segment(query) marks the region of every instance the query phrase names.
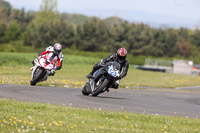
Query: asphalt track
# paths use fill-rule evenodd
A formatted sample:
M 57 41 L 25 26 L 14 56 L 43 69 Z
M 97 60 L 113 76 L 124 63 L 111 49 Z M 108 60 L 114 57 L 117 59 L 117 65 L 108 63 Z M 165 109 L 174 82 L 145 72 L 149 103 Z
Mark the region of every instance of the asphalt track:
M 137 113 L 157 115 L 172 116 L 190 117 L 195 118 L 200 118 L 200 88 L 190 89 L 191 88 L 174 90 L 170 89 L 149 88 L 141 89 L 119 89 L 117 90 L 111 89 L 110 92 L 101 94 L 97 97 L 87 96 L 82 96 L 81 89 L 73 88 L 50 87 L 34 86 L 18 85 L 14 85 L 0 84 L 0 98 L 13 99 L 23 101 L 36 102 L 40 102 L 60 105 L 77 107 L 84 108 L 98 109 L 109 110 L 123 111 Z

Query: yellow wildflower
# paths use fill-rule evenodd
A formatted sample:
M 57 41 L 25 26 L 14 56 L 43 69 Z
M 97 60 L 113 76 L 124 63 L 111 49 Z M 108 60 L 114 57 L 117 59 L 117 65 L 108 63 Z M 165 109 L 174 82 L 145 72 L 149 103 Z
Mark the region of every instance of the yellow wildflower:
M 31 125 L 32 125 L 35 123 L 33 122 L 28 123 Z

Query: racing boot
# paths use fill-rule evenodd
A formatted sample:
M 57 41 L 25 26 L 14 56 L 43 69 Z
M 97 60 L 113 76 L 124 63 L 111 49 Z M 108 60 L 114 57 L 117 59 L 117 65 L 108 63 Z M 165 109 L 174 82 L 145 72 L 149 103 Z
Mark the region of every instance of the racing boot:
M 95 63 L 97 64 L 94 64 L 92 71 L 86 76 L 88 79 L 92 78 L 93 75 L 95 71 L 99 69 L 101 66 L 100 67 L 99 63 Z
M 30 68 L 31 72 L 33 70 L 34 66 Z
M 88 79 L 92 78 L 93 73 L 91 72 L 86 76 Z
M 114 82 L 113 87 L 114 89 L 118 89 L 120 80 L 118 80 Z
M 86 76 L 88 79 L 92 78 L 94 73 L 96 70 L 93 68 L 92 72 L 91 72 Z
M 111 90 L 108 89 L 105 91 L 109 92 Z

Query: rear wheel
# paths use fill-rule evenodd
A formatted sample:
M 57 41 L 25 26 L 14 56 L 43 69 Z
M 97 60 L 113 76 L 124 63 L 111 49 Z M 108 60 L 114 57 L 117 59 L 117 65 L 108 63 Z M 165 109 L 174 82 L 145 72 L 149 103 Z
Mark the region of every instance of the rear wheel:
M 36 85 L 36 84 L 40 79 L 44 70 L 41 68 L 37 68 L 39 69 L 35 71 L 33 78 L 30 82 L 30 83 L 32 86 Z
M 104 79 L 103 84 L 102 82 L 101 86 L 99 86 L 93 93 L 92 91 L 92 96 L 97 96 L 101 93 L 102 93 L 104 88 L 107 86 L 109 81 L 107 80 L 109 79 Z
M 87 82 L 86 85 L 85 84 L 82 90 L 82 94 L 85 95 L 89 95 L 90 93 L 86 90 L 87 88 L 86 89 Z

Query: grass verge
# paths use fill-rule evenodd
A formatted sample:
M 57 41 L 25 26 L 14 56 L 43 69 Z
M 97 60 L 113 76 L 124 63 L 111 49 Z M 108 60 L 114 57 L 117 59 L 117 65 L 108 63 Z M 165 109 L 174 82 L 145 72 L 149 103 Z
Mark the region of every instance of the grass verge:
M 181 133 L 188 132 L 186 133 L 193 132 L 195 133 L 200 132 L 200 119 L 187 118 L 175 117 L 156 116 L 140 114 L 136 114 L 124 112 L 110 111 L 99 110 L 87 109 L 83 109 L 50 104 L 42 103 L 18 102 L 20 101 L 1 99 L 0 97 L 0 129 L 1 133 L 14 132 L 74 132 L 78 133 L 93 132 L 130 132 L 152 132 L 156 133 L 165 132 L 179 132 Z
M 126 78 L 121 80 L 120 87 L 123 88 L 131 88 L 131 86 L 144 86 L 166 88 L 171 88 L 189 86 L 200 86 L 200 77 L 198 76 L 171 74 L 156 72 L 151 72 L 139 70 L 135 69 L 134 65 L 130 65 L 130 67 Z M 96 58 L 81 56 L 69 55 L 65 55 L 63 63 L 63 68 L 56 72 L 55 76 L 49 77 L 47 81 L 37 84 L 43 86 L 52 86 L 79 87 L 79 88 L 83 86 L 87 80 L 85 76 L 89 73 L 92 69 L 93 64 L 100 61 L 100 59 Z M 31 61 L 38 55 L 35 53 L 0 53 L 0 61 L 1 59 L 0 66 L 0 83 L 5 84 L 20 84 L 29 85 L 31 78 L 31 73 L 30 69 L 32 66 Z

